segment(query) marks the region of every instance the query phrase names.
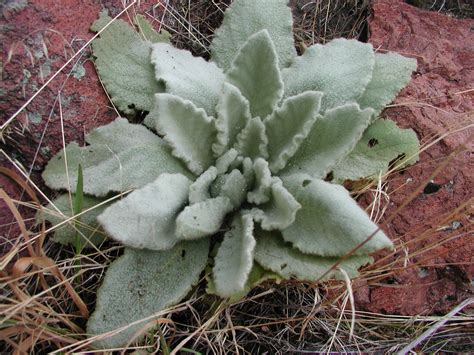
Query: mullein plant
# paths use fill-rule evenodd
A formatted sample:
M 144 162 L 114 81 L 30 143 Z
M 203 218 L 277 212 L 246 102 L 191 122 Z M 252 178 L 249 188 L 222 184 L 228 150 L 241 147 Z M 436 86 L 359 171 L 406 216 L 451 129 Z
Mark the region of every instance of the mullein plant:
M 336 39 L 324 45 L 314 44 L 298 56 L 294 46 L 291 12 L 286 0 L 235 0 L 226 11 L 223 23 L 216 31 L 211 46 L 211 60 L 207 61 L 171 45 L 167 36 L 156 33 L 143 17 L 135 17 L 137 31 L 121 20 L 113 21 L 92 45 L 98 72 L 114 104 L 124 114 L 148 111 L 142 126 L 120 118 L 89 133 L 84 147 L 72 142 L 48 163 L 42 176 L 49 187 L 75 194 L 80 169 L 85 208 L 91 207 L 114 195 L 126 193 L 121 198 L 83 214 L 81 223 L 58 230 L 53 238 L 62 243 L 72 242 L 80 231 L 89 247 L 103 240 L 95 233 L 99 229 L 125 246 L 125 253 L 111 264 L 97 294 L 96 309 L 88 321 L 87 331 L 91 336 L 121 329 L 95 342 L 97 347 L 120 347 L 128 343 L 144 325 L 141 320 L 177 303 L 187 295 L 206 269 L 207 292 L 232 301 L 242 297 L 257 284 L 268 279 L 324 280 L 342 277 L 343 273 L 355 278 L 358 268 L 373 261 L 370 253 L 393 246 L 392 242 L 370 219 L 341 184 L 347 180 L 374 179 L 386 173 L 393 162 L 400 168 L 417 162 L 419 146 L 415 133 L 378 116 L 409 81 L 417 61 L 392 53 L 375 53 L 371 45 L 354 40 Z M 71 215 L 67 195 L 59 197 L 57 205 L 65 215 Z M 99 31 L 112 19 L 102 14 L 91 29 Z M 47 220 L 57 224 L 58 217 L 48 215 Z

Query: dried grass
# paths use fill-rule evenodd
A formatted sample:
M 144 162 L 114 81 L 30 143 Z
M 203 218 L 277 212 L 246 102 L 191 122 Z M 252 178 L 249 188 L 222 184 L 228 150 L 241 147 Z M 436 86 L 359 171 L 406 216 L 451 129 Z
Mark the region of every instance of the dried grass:
M 433 266 L 433 249 L 470 233 L 469 226 L 439 231 L 472 212 L 472 200 L 468 200 L 456 209 L 439 218 L 438 223 L 430 229 L 410 230 L 410 238 L 395 239 L 396 249 L 362 271 L 360 279 L 343 283 L 314 283 L 290 281 L 279 284 L 262 284 L 237 304 L 228 305 L 213 296 L 205 296 L 203 283 L 186 301 L 163 313 L 159 320 L 146 325 L 143 330 L 147 335 L 145 340 L 131 344 L 130 349 L 149 352 L 177 353 L 188 352 L 225 354 L 229 353 L 398 352 L 404 353 L 415 349 L 420 352 L 467 351 L 474 349 L 474 318 L 466 308 L 471 299 L 465 301 L 445 316 L 424 316 L 410 317 L 357 311 L 353 306 L 353 294 L 362 284 L 377 285 L 401 270 L 411 267 Z M 7 176 L 21 187 L 26 198 L 14 201 L 1 189 L 0 194 L 14 216 L 13 224 L 20 226 L 20 235 L 9 235 L 11 245 L 4 245 L 10 250 L 0 258 L 0 347 L 5 352 L 18 354 L 29 353 L 89 352 L 93 350 L 84 332 L 87 313 L 94 308 L 95 294 L 109 262 L 122 253 L 122 248 L 111 241 L 105 242 L 99 249 L 76 254 L 72 247 L 64 247 L 51 242 L 45 234 L 61 226 L 27 228 L 33 221 L 25 219 L 20 211 L 41 211 L 40 199 L 47 200 L 46 194 L 37 187 L 24 169 L 4 151 L 2 152 L 15 169 L 0 168 L 0 173 Z M 296 21 L 296 38 L 301 47 L 340 36 L 363 37 L 369 1 L 328 1 L 294 1 Z M 213 30 L 218 24 L 229 1 L 192 1 L 176 0 L 158 5 L 147 14 L 159 21 L 174 35 L 173 40 L 179 46 L 193 49 L 195 54 L 205 55 Z M 394 192 L 390 186 L 391 172 L 374 183 L 357 186 L 355 194 L 372 193 L 373 199 L 368 209 L 374 219 L 387 221 L 399 212 L 387 217 L 386 209 Z M 472 126 L 472 119 L 465 117 L 439 137 L 434 137 L 423 143 L 423 150 L 428 148 L 443 138 Z M 404 209 L 411 200 L 420 194 L 427 179 L 413 193 L 398 210 Z M 437 173 L 464 147 L 460 147 L 453 155 L 440 162 Z M 7 124 L 1 127 L 6 142 L 12 133 Z M 7 123 L 13 123 L 20 110 Z M 70 217 L 62 223 L 75 223 Z M 404 105 L 423 105 L 421 101 Z

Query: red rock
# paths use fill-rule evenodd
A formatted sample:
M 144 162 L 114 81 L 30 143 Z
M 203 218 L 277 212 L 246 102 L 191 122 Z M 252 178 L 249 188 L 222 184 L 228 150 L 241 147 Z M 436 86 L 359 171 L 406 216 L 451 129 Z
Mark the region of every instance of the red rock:
M 103 9 L 108 9 L 111 15 L 115 16 L 123 9 L 122 2 L 118 0 L 101 2 L 69 0 L 60 1 L 48 0 L 29 0 L 23 7 L 19 1 L 16 7 L 2 6 L 0 40 L 2 47 L 2 78 L 0 94 L 0 125 L 6 122 L 51 77 L 94 35 L 88 30 Z M 51 156 L 58 152 L 63 146 L 60 111 L 64 121 L 64 133 L 66 143 L 74 140 L 82 142 L 85 134 L 96 127 L 106 124 L 117 116 L 110 103 L 97 77 L 94 66 L 90 58 L 90 50 L 86 49 L 80 54 L 12 121 L 3 137 L 6 144 L 2 147 L 10 157 L 22 164 L 26 171 L 31 171 L 33 180 L 42 185 L 39 173 Z M 9 212 L 0 206 L 0 235 L 13 237 L 18 235 L 2 224 L 11 222 L 9 217 L 5 223 L 3 216 L 9 216 Z M 140 2 L 140 8 L 130 8 L 130 15 L 150 10 L 157 2 L 149 0 Z M 0 155 L 0 165 L 7 165 L 5 157 Z M 76 68 L 72 70 L 76 62 Z
M 472 293 L 471 281 L 474 277 L 474 247 L 472 231 L 472 221 L 466 211 L 470 206 L 451 218 L 446 218 L 463 204 L 473 197 L 472 189 L 474 185 L 473 140 L 473 112 L 474 95 L 472 84 L 474 80 L 474 38 L 472 34 L 474 20 L 459 20 L 434 12 L 423 11 L 399 1 L 379 0 L 373 4 L 373 14 L 369 22 L 370 36 L 369 40 L 376 48 L 397 52 L 418 59 L 418 69 L 413 79 L 397 98 L 394 107 L 386 109 L 383 115 L 395 121 L 402 127 L 412 127 L 426 148 L 421 155 L 419 163 L 402 173 L 395 174 L 390 180 L 389 191 L 397 191 L 391 194 L 390 204 L 385 216 L 390 216 L 410 195 L 419 186 L 427 183 L 430 176 L 458 147 L 464 147 L 448 165 L 433 180 L 441 188 L 436 192 L 429 194 L 421 193 L 401 211 L 391 223 L 385 228 L 397 245 L 397 266 L 389 284 L 375 284 L 362 287 L 357 296 L 359 308 L 375 312 L 410 315 L 436 313 L 445 313 Z M 426 145 L 454 128 L 464 128 L 458 132 L 448 135 L 431 146 Z M 410 256 L 404 265 L 405 251 Z

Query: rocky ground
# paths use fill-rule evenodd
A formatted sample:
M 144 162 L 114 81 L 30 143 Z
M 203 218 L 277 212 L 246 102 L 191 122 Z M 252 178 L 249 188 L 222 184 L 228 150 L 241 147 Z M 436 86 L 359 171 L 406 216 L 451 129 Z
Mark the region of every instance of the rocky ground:
M 451 154 L 455 154 L 444 169 L 436 175 L 431 183 L 405 207 L 385 229 L 398 246 L 397 253 L 384 261 L 394 262 L 390 277 L 361 281 L 355 285 L 358 309 L 389 314 L 418 315 L 445 313 L 472 294 L 474 274 L 474 247 L 472 231 L 472 202 L 474 181 L 473 146 L 474 54 L 473 19 L 458 19 L 448 15 L 419 9 L 400 1 L 378 0 L 362 11 L 370 11 L 367 29 L 365 20 L 354 23 L 347 31 L 347 35 L 364 37 L 381 51 L 390 50 L 418 59 L 418 69 L 409 85 L 383 114 L 402 126 L 414 128 L 424 147 L 419 164 L 392 175 L 386 188 L 390 198 L 385 216 L 395 212 L 418 186 L 427 184 L 431 175 Z M 36 184 L 48 194 L 41 182 L 40 173 L 48 159 L 62 147 L 60 116 L 64 119 L 65 141 L 82 141 L 85 133 L 114 119 L 118 115 L 111 106 L 95 72 L 88 48 L 76 55 L 92 36 L 89 27 L 104 8 L 114 15 L 122 8 L 120 1 L 106 1 L 86 2 L 75 0 L 54 1 L 50 0 L 8 0 L 2 4 L 0 40 L 2 47 L 0 102 L 0 123 L 5 123 L 16 114 L 2 133 L 4 154 L 0 158 L 2 166 L 13 167 L 8 158 L 22 166 Z M 0 231 L 2 248 L 8 249 L 10 239 L 19 234 L 8 208 L 0 204 Z M 23 192 L 10 180 L 0 174 L 0 184 L 12 198 L 20 199 Z M 141 1 L 134 11 L 148 11 L 158 19 L 163 10 L 160 6 L 152 10 L 153 1 Z M 298 20 L 306 20 L 303 16 L 313 6 L 294 0 L 293 4 Z M 47 85 L 17 116 L 16 111 L 48 81 Z M 25 220 L 32 217 L 32 211 L 22 208 Z M 370 195 L 361 197 L 361 203 L 367 203 Z M 307 32 L 298 37 L 308 42 Z M 66 62 L 70 62 L 61 72 L 55 74 Z M 216 22 L 220 15 L 214 15 Z

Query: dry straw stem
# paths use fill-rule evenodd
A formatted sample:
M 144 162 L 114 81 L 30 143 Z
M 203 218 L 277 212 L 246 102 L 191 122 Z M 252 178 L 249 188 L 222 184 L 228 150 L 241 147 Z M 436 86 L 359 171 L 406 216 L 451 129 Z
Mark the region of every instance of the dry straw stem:
M 202 297 L 204 290 L 198 289 L 187 302 L 160 313 L 160 320 L 146 323 L 141 331 L 147 335 L 145 340 L 131 345 L 130 349 L 179 353 L 191 348 L 199 351 L 220 354 L 232 352 L 252 353 L 267 351 L 274 353 L 313 351 L 393 352 L 409 350 L 432 352 L 454 349 L 464 350 L 472 348 L 474 318 L 465 309 L 472 299 L 461 304 L 444 317 L 425 316 L 409 317 L 356 311 L 353 305 L 352 296 L 359 286 L 347 280 L 343 283 L 316 284 L 290 281 L 277 285 L 266 284 L 259 287 L 246 298 L 232 305 L 210 297 Z M 15 181 L 24 191 L 30 201 L 22 202 L 11 198 L 2 190 L 1 197 L 10 209 L 21 234 L 9 237 L 13 246 L 0 260 L 1 301 L 0 306 L 0 346 L 10 353 L 49 352 L 73 352 L 90 351 L 92 339 L 86 339 L 83 328 L 87 311 L 93 310 L 95 293 L 103 277 L 106 265 L 120 254 L 121 248 L 108 241 L 99 249 L 74 254 L 70 248 L 56 245 L 44 238 L 46 234 L 68 223 L 77 226 L 74 220 L 86 211 L 49 228 L 41 225 L 39 232 L 27 227 L 31 225 L 20 213 L 23 209 L 41 210 L 39 197 L 48 202 L 48 197 L 29 177 L 35 161 L 25 170 L 7 153 L 1 152 L 16 170 L 0 168 L 0 172 Z M 468 225 L 446 233 L 445 226 L 472 213 L 472 198 L 440 218 L 438 224 L 429 229 L 418 227 L 395 241 L 396 249 L 362 272 L 359 280 L 374 285 L 406 268 L 433 266 L 433 249 L 470 233 Z M 369 1 L 327 1 L 291 1 L 296 5 L 295 22 L 296 38 L 301 50 L 314 42 L 324 42 L 338 36 L 357 37 L 363 35 Z M 206 54 L 214 28 L 218 26 L 229 1 L 162 1 L 144 16 L 158 22 L 174 34 L 173 41 L 181 47 L 192 48 L 196 54 Z M 391 171 L 374 182 L 358 186 L 355 195 L 370 191 L 375 196 L 369 210 L 374 218 L 386 221 L 394 218 L 422 189 L 431 177 L 422 183 L 393 215 L 385 217 L 385 209 L 395 191 L 389 186 L 397 167 L 393 166 Z M 8 135 L 22 133 L 6 130 L 41 92 L 71 63 L 82 55 L 90 41 L 77 52 L 11 117 L 1 127 L 4 141 L 11 141 Z M 449 136 L 473 128 L 472 112 L 461 117 L 441 135 L 430 137 L 423 142 L 422 150 L 427 149 Z M 132 18 L 138 1 L 131 1 L 120 13 Z M 462 148 L 461 146 L 453 155 L 438 162 L 438 167 L 432 175 L 439 173 Z M 431 98 L 414 102 L 406 102 L 396 105 L 426 105 Z M 61 88 L 51 110 L 60 103 Z M 452 94 L 463 95 L 473 90 Z M 150 331 L 158 324 L 159 331 Z M 350 7 L 355 13 L 346 12 Z

